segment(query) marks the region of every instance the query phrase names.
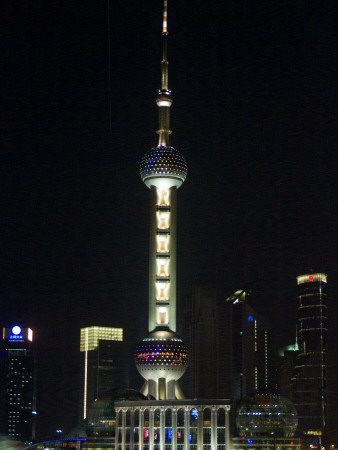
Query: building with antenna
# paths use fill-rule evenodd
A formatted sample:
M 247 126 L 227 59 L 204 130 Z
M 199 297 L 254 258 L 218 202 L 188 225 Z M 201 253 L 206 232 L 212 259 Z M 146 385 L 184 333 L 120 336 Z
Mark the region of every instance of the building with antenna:
M 149 270 L 149 334 L 137 345 L 135 353 L 135 365 L 145 381 L 141 392 L 147 398 L 143 400 L 115 402 L 116 420 L 116 439 L 115 448 L 119 450 L 134 449 L 168 450 L 173 449 L 196 449 L 206 448 L 222 450 L 229 449 L 229 419 L 230 401 L 221 399 L 186 400 L 178 382 L 188 366 L 188 351 L 182 340 L 176 333 L 176 198 L 177 190 L 185 181 L 187 174 L 187 166 L 183 155 L 176 149 L 169 145 L 170 125 L 170 108 L 172 104 L 172 95 L 168 85 L 168 71 L 167 48 L 168 33 L 167 22 L 167 0 L 164 0 L 162 36 L 163 46 L 163 56 L 161 64 L 161 88 L 158 92 L 156 101 L 159 111 L 158 145 L 146 153 L 141 160 L 140 171 L 142 180 L 150 190 L 151 202 Z

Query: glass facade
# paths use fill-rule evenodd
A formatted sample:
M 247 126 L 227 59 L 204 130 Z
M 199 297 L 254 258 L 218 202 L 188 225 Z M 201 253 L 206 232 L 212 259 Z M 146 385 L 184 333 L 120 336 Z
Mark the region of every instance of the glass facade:
M 249 437 L 266 436 L 293 437 L 297 427 L 297 412 L 291 401 L 277 394 L 269 393 L 257 393 L 252 396 L 247 398 L 240 403 L 236 413 L 236 425 L 240 436 Z
M 322 435 L 326 427 L 327 410 L 326 387 L 328 318 L 327 305 L 327 275 L 322 273 L 313 273 L 297 277 L 298 293 L 298 302 L 297 333 L 299 349 L 297 353 L 292 382 L 293 399 L 299 415 L 299 431 L 305 434 Z

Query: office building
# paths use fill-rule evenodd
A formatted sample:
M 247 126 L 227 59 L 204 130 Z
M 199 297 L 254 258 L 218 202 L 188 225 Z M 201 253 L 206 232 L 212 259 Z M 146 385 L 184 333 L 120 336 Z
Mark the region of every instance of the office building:
M 81 403 L 81 417 L 86 419 L 88 409 L 96 398 L 97 398 L 108 390 L 124 386 L 126 383 L 128 371 L 128 348 L 123 341 L 123 329 L 119 328 L 93 326 L 85 328 L 82 328 L 80 334 L 80 350 L 83 354 L 82 388 Z
M 224 348 L 220 341 L 220 325 L 223 319 L 219 314 L 219 310 L 217 300 L 216 289 L 204 286 L 196 286 L 189 291 L 184 293 L 181 300 L 181 308 L 180 327 L 183 339 L 189 350 L 190 358 L 189 365 L 186 372 L 180 381 L 184 393 L 190 398 L 222 398 L 225 392 L 221 392 L 220 386 L 222 383 L 223 374 L 220 367 L 221 358 L 224 358 Z M 208 370 L 204 370 L 207 366 Z
M 1 344 L 0 375 L 0 405 L 1 432 L 30 444 L 34 439 L 35 435 L 36 395 L 35 362 L 33 350 L 33 331 L 29 328 L 23 328 L 17 325 L 8 328 L 3 328 Z
M 328 329 L 327 296 L 327 275 L 323 273 L 311 273 L 297 276 L 298 295 L 297 338 L 299 349 L 297 353 L 292 381 L 293 400 L 299 415 L 298 432 L 305 436 L 315 436 L 314 440 L 319 445 L 326 428 L 327 414 L 326 382 L 327 364 L 327 333 Z
M 235 401 L 242 399 L 255 391 L 268 389 L 272 391 L 276 389 L 276 351 L 272 331 L 266 320 L 259 314 L 255 310 L 247 301 L 251 293 L 243 289 L 237 291 L 226 300 L 222 314 L 222 339 L 224 346 L 223 370 L 226 393 Z

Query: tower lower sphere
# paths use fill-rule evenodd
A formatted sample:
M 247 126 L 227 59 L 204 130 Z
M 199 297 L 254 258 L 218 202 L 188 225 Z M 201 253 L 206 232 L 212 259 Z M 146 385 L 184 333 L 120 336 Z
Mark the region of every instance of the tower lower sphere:
M 135 363 L 139 372 L 146 381 L 145 387 L 142 394 L 161 399 L 172 398 L 182 398 L 184 397 L 176 381 L 184 374 L 188 364 L 188 356 L 187 349 L 178 335 L 166 327 L 157 327 L 154 331 L 150 332 L 138 345 L 135 352 Z

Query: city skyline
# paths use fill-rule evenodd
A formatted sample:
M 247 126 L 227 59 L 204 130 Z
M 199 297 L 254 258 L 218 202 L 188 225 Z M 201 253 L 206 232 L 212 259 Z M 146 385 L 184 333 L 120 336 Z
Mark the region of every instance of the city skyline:
M 2 79 L 5 119 L 3 196 L 2 202 L 5 224 L 2 255 L 4 269 L 1 296 L 5 326 L 19 322 L 32 323 L 42 355 L 47 355 L 49 345 L 61 347 L 59 358 L 67 351 L 56 389 L 66 396 L 64 387 L 75 372 L 66 365 L 77 352 L 79 328 L 95 324 L 115 327 L 136 322 L 142 338 L 147 324 L 136 312 L 140 308 L 147 312 L 147 219 L 147 193 L 137 175 L 141 155 L 156 143 L 153 131 L 157 110 L 152 102 L 154 87 L 159 85 L 157 56 L 161 53 L 152 32 L 161 15 L 154 0 L 140 8 L 136 2 L 120 3 L 78 2 L 74 0 L 62 5 L 53 1 L 48 8 L 38 0 L 33 6 L 24 1 L 18 8 L 6 4 L 5 53 L 5 72 Z M 337 211 L 333 199 L 337 190 L 335 140 L 335 94 L 333 56 L 338 46 L 330 7 L 290 5 L 286 8 L 266 1 L 260 8 L 243 2 L 215 2 L 212 8 L 204 3 L 171 5 L 170 54 L 174 55 L 171 77 L 175 100 L 173 104 L 173 145 L 177 145 L 189 160 L 189 174 L 178 203 L 178 240 L 185 243 L 178 256 L 177 285 L 201 283 L 216 286 L 225 298 L 240 286 L 247 285 L 256 292 L 257 309 L 266 309 L 280 333 L 290 338 L 295 335 L 289 321 L 297 307 L 294 286 L 295 277 L 309 269 L 327 273 L 330 290 L 337 292 Z M 334 296 L 330 294 L 329 308 L 332 322 L 338 317 Z

